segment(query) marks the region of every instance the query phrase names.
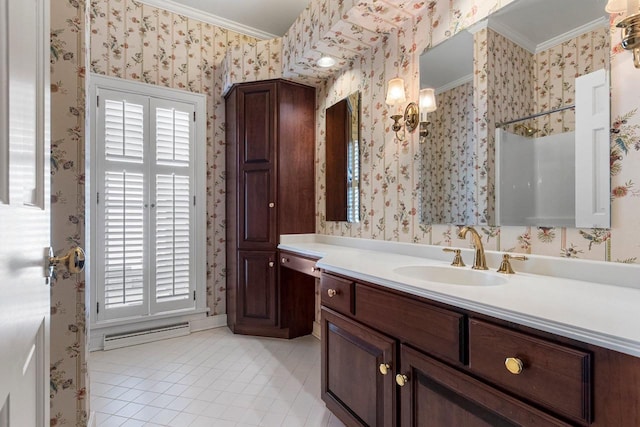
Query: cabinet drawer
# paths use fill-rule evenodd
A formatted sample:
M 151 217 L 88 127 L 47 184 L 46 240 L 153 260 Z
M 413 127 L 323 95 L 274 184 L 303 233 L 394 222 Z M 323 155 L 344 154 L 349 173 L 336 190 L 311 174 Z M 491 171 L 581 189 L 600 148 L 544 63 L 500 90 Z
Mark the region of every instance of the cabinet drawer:
M 320 271 L 315 265 L 318 260 L 303 257 L 289 252 L 280 252 L 280 266 L 288 268 L 306 274 L 316 277 L 320 278 Z
M 349 280 L 322 273 L 320 283 L 321 301 L 322 305 L 332 308 L 337 311 L 346 314 L 353 314 L 354 288 L 354 282 Z
M 591 421 L 591 361 L 590 354 L 518 332 L 477 320 L 471 319 L 469 330 L 469 364 L 472 371 L 490 381 L 522 397 L 536 402 L 560 414 L 583 423 Z M 506 358 L 518 359 L 511 361 L 511 368 L 521 373 L 511 373 L 506 366 Z
M 356 284 L 356 316 L 358 320 L 390 335 L 400 338 L 402 342 L 409 343 L 428 353 L 457 363 L 464 362 L 464 336 L 465 318 L 463 314 L 458 313 L 432 306 L 413 299 L 378 290 L 365 285 Z

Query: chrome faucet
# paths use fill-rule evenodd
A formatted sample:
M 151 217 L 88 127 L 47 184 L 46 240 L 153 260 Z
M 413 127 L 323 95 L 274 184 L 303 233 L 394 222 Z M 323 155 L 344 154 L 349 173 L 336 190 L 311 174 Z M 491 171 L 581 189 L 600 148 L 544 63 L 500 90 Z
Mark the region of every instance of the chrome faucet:
M 483 270 L 487 270 L 486 260 L 483 246 L 481 237 L 478 233 L 473 227 L 469 226 L 464 226 L 459 230 L 458 236 L 463 239 L 466 237 L 467 232 L 471 232 L 471 236 L 473 244 L 475 248 L 475 254 L 472 269 Z

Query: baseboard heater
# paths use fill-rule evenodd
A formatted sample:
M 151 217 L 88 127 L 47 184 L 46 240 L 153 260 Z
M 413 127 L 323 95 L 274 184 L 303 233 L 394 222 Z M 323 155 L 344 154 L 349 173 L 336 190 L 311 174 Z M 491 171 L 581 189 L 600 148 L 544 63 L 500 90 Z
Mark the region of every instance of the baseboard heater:
M 108 350 L 146 343 L 159 340 L 187 335 L 190 333 L 190 327 L 188 322 L 185 322 L 177 324 L 124 333 L 104 335 L 103 349 Z

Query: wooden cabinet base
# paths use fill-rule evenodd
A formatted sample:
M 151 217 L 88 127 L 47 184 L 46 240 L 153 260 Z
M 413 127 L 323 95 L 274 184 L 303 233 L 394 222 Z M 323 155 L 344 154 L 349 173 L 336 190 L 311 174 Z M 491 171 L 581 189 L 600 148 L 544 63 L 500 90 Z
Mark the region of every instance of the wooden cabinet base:
M 321 317 L 322 333 L 322 374 L 321 378 L 322 388 L 321 395 L 327 406 L 331 410 L 344 422 L 350 426 L 390 426 L 394 424 L 395 416 L 395 394 L 394 373 L 396 341 L 359 324 L 333 311 L 323 308 Z M 384 375 L 379 367 L 381 364 L 389 367 Z
M 425 427 L 563 426 L 598 427 L 640 427 L 640 358 L 425 299 L 348 277 L 322 272 L 322 281 L 343 296 L 343 300 L 331 298 L 322 300 L 322 396 L 328 408 L 347 425 L 389 427 Z M 389 419 L 376 415 L 358 400 L 363 398 L 377 402 L 386 392 L 382 383 L 374 382 L 371 370 L 381 365 L 382 360 L 392 360 L 383 370 L 396 381 L 397 402 L 389 409 L 385 406 L 384 413 L 396 412 L 397 416 Z M 399 351 L 392 358 L 380 357 L 384 343 L 391 341 Z
M 464 373 L 450 367 L 402 344 L 400 357 L 401 361 L 401 375 L 406 375 L 407 383 L 400 388 L 401 416 L 400 427 L 448 427 L 452 426 L 479 427 L 552 426 L 558 427 L 570 425 L 534 408 L 479 381 Z

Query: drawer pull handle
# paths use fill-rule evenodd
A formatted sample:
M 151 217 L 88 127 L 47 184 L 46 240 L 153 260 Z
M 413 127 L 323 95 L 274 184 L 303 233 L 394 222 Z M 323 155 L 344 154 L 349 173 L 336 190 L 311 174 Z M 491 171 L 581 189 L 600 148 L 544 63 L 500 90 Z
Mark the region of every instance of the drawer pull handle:
M 406 375 L 402 374 L 397 374 L 396 377 L 396 382 L 400 387 L 404 387 L 409 380 L 409 379 Z
M 338 294 L 338 293 L 339 292 L 334 289 L 328 289 L 327 293 L 330 299 L 331 298 L 332 298 Z
M 522 361 L 518 358 L 512 357 L 506 358 L 505 365 L 505 366 L 509 372 L 515 375 L 516 375 L 520 374 L 523 370 L 524 369 L 524 365 Z
M 390 364 L 386 363 L 383 363 L 379 365 L 379 370 L 382 375 L 386 375 L 390 372 L 389 371 L 391 368 Z
M 288 259 L 284 257 L 282 257 L 281 260 L 282 264 L 286 264 L 284 263 L 288 262 Z

